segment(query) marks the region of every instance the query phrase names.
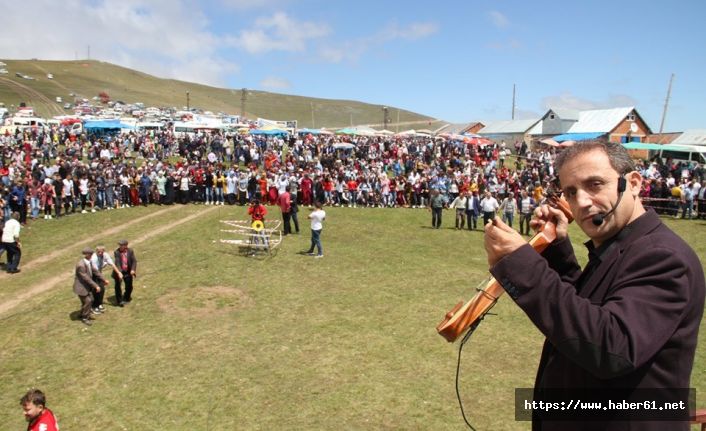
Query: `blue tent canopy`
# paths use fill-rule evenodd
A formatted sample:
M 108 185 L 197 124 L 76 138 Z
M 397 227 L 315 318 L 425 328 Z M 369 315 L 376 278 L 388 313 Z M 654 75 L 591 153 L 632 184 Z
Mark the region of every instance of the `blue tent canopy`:
M 312 129 L 304 128 L 298 130 L 297 133 L 301 135 L 304 134 L 320 135 L 321 134 L 321 130 L 319 129 Z
M 267 130 L 257 129 L 253 129 L 248 132 L 252 135 L 257 135 L 278 136 L 284 136 L 289 134 L 289 132 L 282 130 L 277 129 Z
M 569 133 L 558 135 L 553 137 L 553 140 L 560 143 L 566 141 L 570 140 L 575 141 L 580 141 L 596 139 L 606 134 L 605 132 L 595 132 L 593 133 Z
M 135 128 L 131 125 L 123 123 L 118 120 L 89 120 L 84 123 L 84 129 L 89 130 L 119 129 L 132 129 Z

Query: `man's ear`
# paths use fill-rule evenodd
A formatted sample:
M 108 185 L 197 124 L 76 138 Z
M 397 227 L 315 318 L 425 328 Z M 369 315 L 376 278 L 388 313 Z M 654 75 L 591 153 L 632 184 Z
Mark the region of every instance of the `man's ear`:
M 628 191 L 634 196 L 632 197 L 638 197 L 640 192 L 643 179 L 641 175 L 638 171 L 632 171 L 625 175 L 625 179 L 627 180 Z

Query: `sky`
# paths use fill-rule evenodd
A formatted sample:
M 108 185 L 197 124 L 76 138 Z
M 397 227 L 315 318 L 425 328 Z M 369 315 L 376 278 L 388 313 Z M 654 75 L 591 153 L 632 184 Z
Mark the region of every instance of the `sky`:
M 605 1 L 481 0 L 452 1 L 222 0 L 61 0 L 0 0 L 3 19 L 0 52 L 1 59 L 75 60 L 89 58 L 112 63 L 158 76 L 235 89 L 245 88 L 311 97 L 353 100 L 396 107 L 454 123 L 487 122 L 512 119 L 513 85 L 515 89 L 515 119 L 540 118 L 550 107 L 580 110 L 634 106 L 655 134 L 659 131 L 671 74 L 674 78 L 663 131 L 667 132 L 706 127 L 706 0 Z

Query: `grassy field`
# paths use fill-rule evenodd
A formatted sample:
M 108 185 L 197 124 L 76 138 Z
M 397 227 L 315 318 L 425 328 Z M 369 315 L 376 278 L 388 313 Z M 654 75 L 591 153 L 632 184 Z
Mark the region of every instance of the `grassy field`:
M 243 208 L 190 206 L 165 210 L 154 207 L 96 213 L 33 223 L 23 231 L 24 271 L 14 276 L 0 275 L 0 305 L 62 273 L 68 273 L 54 286 L 0 315 L 0 429 L 17 430 L 24 427 L 18 399 L 30 386 L 46 391 L 50 407 L 59 415 L 62 430 L 218 430 L 464 430 L 454 391 L 457 344 L 449 344 L 435 332 L 435 326 L 457 301 L 469 299 L 488 271 L 480 232 L 454 231 L 452 213 L 445 212 L 444 230 L 429 229 L 430 215 L 426 210 L 329 208 L 322 237 L 326 258 L 316 259 L 299 254 L 310 245 L 305 209 L 301 211 L 302 234 L 286 237 L 274 258 L 256 259 L 240 256 L 232 246 L 220 244 L 222 219 L 245 219 Z M 472 422 L 479 430 L 529 430 L 529 422 L 514 422 L 514 388 L 532 386 L 543 338 L 509 298 L 502 298 L 463 352 L 461 384 L 465 406 Z M 80 302 L 72 292 L 71 272 L 84 246 L 104 243 L 111 251 L 120 237 L 130 239 L 140 261 L 133 302 L 125 308 L 110 307 L 89 329 L 74 319 Z M 688 240 L 703 260 L 706 255 L 704 222 L 666 219 L 667 224 Z M 706 344 L 701 341 L 691 382 L 699 395 L 706 392 Z M 571 231 L 577 248 L 584 239 L 574 226 Z M 194 219 L 157 232 L 194 215 Z M 270 207 L 270 214 L 276 217 L 280 211 Z
M 66 61 L 28 60 L 1 60 L 7 64 L 8 75 L 0 75 L 0 100 L 8 107 L 24 102 L 35 108 L 39 115 L 50 117 L 61 114 L 72 114 L 73 111 L 63 111 L 63 102 L 73 103 L 72 92 L 76 97 L 90 99 L 105 90 L 112 99 L 130 103 L 142 102 L 146 106 L 183 108 L 187 103 L 185 94 L 189 91 L 190 107 L 216 112 L 223 112 L 234 115 L 241 113 L 242 89 L 229 89 L 212 87 L 188 82 L 160 78 L 108 63 L 91 60 Z M 381 125 L 383 121 L 383 106 L 348 100 L 324 99 L 274 93 L 250 89 L 245 91 L 245 113 L 248 118 L 255 119 L 259 117 L 277 120 L 297 120 L 299 127 L 325 127 L 334 128 L 367 124 Z M 412 129 L 435 129 L 446 123 L 421 114 L 389 107 L 389 119 L 394 123 L 403 123 L 398 126 L 387 124 L 394 131 Z M 35 80 L 28 80 L 14 76 L 17 72 L 31 76 Z M 62 103 L 55 103 L 56 96 L 62 97 Z M 47 79 L 47 73 L 53 73 L 53 79 Z

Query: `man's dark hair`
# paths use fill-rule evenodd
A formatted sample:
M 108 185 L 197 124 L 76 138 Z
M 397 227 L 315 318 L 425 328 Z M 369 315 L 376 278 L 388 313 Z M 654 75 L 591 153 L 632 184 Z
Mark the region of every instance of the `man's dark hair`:
M 20 405 L 24 406 L 26 403 L 31 403 L 37 406 L 41 405 L 42 406 L 46 406 L 46 398 L 44 394 L 41 390 L 37 389 L 30 389 L 20 400 Z
M 635 170 L 634 164 L 626 149 L 619 143 L 608 142 L 606 139 L 596 139 L 588 141 L 577 143 L 572 146 L 566 148 L 559 153 L 555 160 L 555 166 L 557 174 L 559 173 L 566 162 L 582 154 L 598 149 L 603 151 L 607 155 L 612 168 L 621 175 L 623 175 Z

